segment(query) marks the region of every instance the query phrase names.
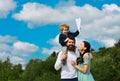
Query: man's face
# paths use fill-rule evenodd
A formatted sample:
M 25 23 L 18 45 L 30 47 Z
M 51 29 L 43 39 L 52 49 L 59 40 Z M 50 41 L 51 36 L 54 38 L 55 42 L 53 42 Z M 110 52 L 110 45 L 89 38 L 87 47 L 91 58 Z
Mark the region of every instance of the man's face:
M 75 46 L 75 40 L 70 39 L 68 40 L 66 45 L 67 45 L 68 50 L 73 51 Z

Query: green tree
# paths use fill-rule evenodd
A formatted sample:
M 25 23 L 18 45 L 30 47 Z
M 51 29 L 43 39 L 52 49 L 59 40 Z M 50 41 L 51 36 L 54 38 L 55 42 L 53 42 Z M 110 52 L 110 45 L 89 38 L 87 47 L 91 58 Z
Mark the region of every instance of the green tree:
M 39 77 L 42 73 L 41 71 L 42 69 L 42 60 L 38 59 L 34 59 L 30 60 L 30 61 L 26 67 L 25 71 L 24 72 L 21 77 L 21 81 L 33 81 L 37 78 L 35 77 Z
M 91 70 L 93 74 L 96 81 L 120 81 L 120 69 L 119 71 L 120 63 L 119 61 L 120 57 L 120 48 L 114 47 L 110 47 L 112 48 L 105 48 L 100 50 L 94 54 L 93 53 L 94 57 L 92 60 Z
M 1 72 L 2 75 L 1 76 L 1 81 L 8 81 L 11 73 L 11 69 L 12 65 L 10 62 L 9 56 L 8 58 L 7 56 L 7 60 L 3 62 L 2 61 L 1 69 L 2 74 Z
M 115 42 L 115 47 L 120 47 L 120 39 L 116 44 Z
M 12 66 L 11 70 L 11 74 L 10 75 L 9 80 L 15 80 L 13 81 L 20 79 L 20 77 L 23 71 L 22 69 L 22 65 L 20 64 Z
M 56 56 L 57 54 L 58 53 L 54 52 L 50 55 L 52 56 L 50 56 L 44 61 L 42 65 L 43 66 L 42 69 L 43 67 L 42 74 L 40 77 L 36 78 L 36 80 L 34 81 L 60 81 L 60 72 L 59 71 L 55 71 L 54 66 L 56 60 Z

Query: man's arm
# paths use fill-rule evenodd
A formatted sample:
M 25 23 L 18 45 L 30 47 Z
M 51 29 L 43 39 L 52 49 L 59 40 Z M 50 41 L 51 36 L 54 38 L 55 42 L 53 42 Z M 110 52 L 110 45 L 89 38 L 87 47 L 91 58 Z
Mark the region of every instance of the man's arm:
M 58 55 L 57 59 L 54 66 L 55 70 L 59 70 L 63 65 L 61 60 L 62 50 Z

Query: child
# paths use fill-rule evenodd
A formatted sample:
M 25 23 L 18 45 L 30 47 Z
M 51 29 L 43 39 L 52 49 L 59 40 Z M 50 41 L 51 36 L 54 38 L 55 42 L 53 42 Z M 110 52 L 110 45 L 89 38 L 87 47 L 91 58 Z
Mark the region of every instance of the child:
M 73 37 L 75 37 L 79 35 L 79 30 L 78 30 L 75 32 L 70 32 L 69 30 L 69 26 L 66 24 L 61 24 L 60 26 L 60 30 L 61 34 L 59 36 L 59 42 L 62 47 L 62 51 L 67 54 L 66 43 L 68 39 L 68 38 L 72 36 Z M 65 64 L 64 61 L 63 64 Z
M 61 24 L 60 26 L 60 30 L 61 34 L 59 36 L 59 43 L 60 43 L 62 47 L 66 46 L 66 42 L 68 39 L 68 37 L 73 36 L 71 37 L 75 37 L 79 35 L 79 31 L 78 30 L 75 32 L 74 33 L 69 31 L 69 26 L 66 24 Z
M 76 18 L 75 20 L 78 30 L 75 32 L 74 33 L 69 31 L 69 26 L 66 24 L 61 24 L 60 26 L 60 30 L 61 34 L 59 36 L 59 42 L 63 48 L 64 47 L 66 46 L 66 42 L 68 39 L 68 37 L 73 36 L 71 37 L 75 37 L 79 35 L 80 31 L 81 27 L 80 29 L 81 25 L 81 18 Z

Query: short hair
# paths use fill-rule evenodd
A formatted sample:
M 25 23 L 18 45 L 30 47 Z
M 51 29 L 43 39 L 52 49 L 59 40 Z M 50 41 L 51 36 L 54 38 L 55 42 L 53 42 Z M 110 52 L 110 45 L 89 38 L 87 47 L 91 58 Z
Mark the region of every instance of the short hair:
M 67 37 L 70 39 L 76 41 L 75 38 L 76 37 L 70 36 Z
M 66 24 L 61 24 L 60 27 L 60 31 L 63 31 L 63 28 L 67 28 L 69 31 L 69 26 Z

